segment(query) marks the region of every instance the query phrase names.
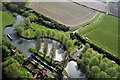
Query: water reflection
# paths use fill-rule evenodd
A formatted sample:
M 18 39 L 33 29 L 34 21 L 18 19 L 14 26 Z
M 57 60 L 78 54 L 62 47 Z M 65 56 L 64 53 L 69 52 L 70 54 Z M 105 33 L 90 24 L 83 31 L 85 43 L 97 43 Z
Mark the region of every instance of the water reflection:
M 19 22 L 24 20 L 24 17 L 23 17 L 19 15 L 18 15 L 16 19 L 15 23 L 13 27 L 8 27 L 4 29 L 4 31 L 5 35 L 10 34 L 13 39 L 13 41 L 10 41 L 6 35 L 6 37 L 9 42 L 19 50 L 23 51 L 22 52 L 25 56 L 26 57 L 31 55 L 32 54 L 28 52 L 28 49 L 31 48 L 35 48 L 35 40 L 34 39 L 30 40 L 27 40 L 22 38 L 18 36 L 17 35 L 15 31 L 14 30 L 15 25 L 21 23 Z M 65 69 L 71 76 L 71 78 L 85 78 L 85 75 L 81 72 L 79 71 L 81 70 L 77 70 L 77 63 L 73 61 L 70 61 Z M 52 46 L 53 42 L 55 44 L 56 48 L 56 55 L 55 60 L 61 61 L 62 60 L 63 52 L 64 54 L 63 46 L 58 42 L 54 40 L 48 39 L 49 42 L 48 47 L 48 55 L 47 53 L 48 57 L 50 54 L 50 50 Z M 47 38 L 42 38 L 42 46 L 40 51 L 43 52 L 43 47 L 44 43 Z
M 87 80 L 84 74 L 79 70 L 78 71 L 77 64 L 75 61 L 71 61 L 69 62 L 68 63 L 68 64 L 66 68 L 65 69 L 67 72 L 68 74 L 69 72 L 70 78 L 82 78 L 86 80 Z

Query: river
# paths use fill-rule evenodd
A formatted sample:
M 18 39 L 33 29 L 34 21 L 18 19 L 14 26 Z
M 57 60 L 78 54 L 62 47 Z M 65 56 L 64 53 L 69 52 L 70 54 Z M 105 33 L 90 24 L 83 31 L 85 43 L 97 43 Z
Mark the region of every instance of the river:
M 19 50 L 23 52 L 21 53 L 23 53 L 25 57 L 32 55 L 31 54 L 28 50 L 30 48 L 35 48 L 35 40 L 33 39 L 34 40 L 29 40 L 22 38 L 17 35 L 15 30 L 13 29 L 15 29 L 15 25 L 21 23 L 19 22 L 24 20 L 24 17 L 23 17 L 19 15 L 17 15 L 16 20 L 13 26 L 8 27 L 7 26 L 4 30 L 5 35 L 10 34 L 13 39 L 11 42 L 7 36 L 6 35 L 7 40 L 14 46 Z M 41 48 L 43 48 L 44 42 L 46 39 L 48 39 L 49 42 L 48 47 L 48 54 L 46 55 L 49 55 L 49 53 L 53 42 L 56 46 L 56 55 L 55 60 L 61 61 L 62 60 L 62 56 L 64 52 L 63 47 L 60 43 L 54 40 L 49 39 L 47 38 L 42 38 L 42 47 Z M 79 70 L 77 70 L 76 66 L 77 68 L 77 63 L 74 61 L 70 61 L 65 69 L 68 73 L 70 76 L 70 78 L 85 78 L 86 79 L 85 75 Z M 42 49 L 39 51 L 43 52 L 43 50 Z

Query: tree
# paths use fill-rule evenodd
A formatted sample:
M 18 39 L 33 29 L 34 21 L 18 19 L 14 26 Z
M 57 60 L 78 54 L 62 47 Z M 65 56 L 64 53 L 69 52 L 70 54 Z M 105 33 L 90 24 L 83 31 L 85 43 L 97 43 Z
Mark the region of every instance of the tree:
M 50 37 L 51 32 L 48 28 L 47 31 L 48 32 L 46 32 L 48 37 Z
M 22 35 L 22 33 L 24 30 L 24 28 L 23 27 L 20 27 L 16 28 L 16 29 L 19 35 Z
M 82 53 L 85 53 L 90 47 L 91 46 L 87 43 L 86 42 L 85 47 L 82 51 Z
M 114 77 L 116 73 L 116 69 L 113 67 L 109 68 L 107 68 L 106 71 L 106 73 L 110 75 L 112 77 Z
M 97 57 L 95 56 L 91 58 L 91 60 L 90 65 L 93 66 L 98 66 L 99 65 L 99 61 Z
M 116 77 L 115 75 L 116 78 L 120 78 L 120 72 L 116 73 Z
M 109 60 L 107 64 L 109 68 L 110 67 L 114 67 L 114 63 L 113 62 Z
M 10 56 L 10 51 L 7 46 L 3 45 L 2 46 L 2 57 L 5 58 L 9 56 Z
M 120 66 L 117 66 L 116 69 L 117 72 L 120 72 Z
M 55 31 L 52 31 L 51 34 L 52 39 L 55 35 Z
M 90 64 L 90 59 L 88 58 L 84 58 L 83 60 L 83 64 L 86 66 Z
M 18 11 L 18 6 L 14 4 L 9 4 L 9 8 L 8 9 L 12 11 Z
M 92 66 L 91 73 L 92 77 L 95 77 L 100 71 L 99 67 L 97 66 Z
M 42 37 L 45 37 L 45 30 L 42 29 L 41 32 L 42 33 Z
M 24 33 L 24 35 L 27 39 L 28 38 L 30 34 L 28 30 L 27 29 Z
M 66 48 L 68 49 L 73 46 L 73 42 L 70 40 L 69 39 L 66 43 Z
M 66 37 L 64 38 L 63 39 L 62 44 L 64 44 L 65 45 L 68 40 L 68 38 Z
M 63 35 L 62 33 L 59 38 L 61 42 L 62 40 L 63 42 L 63 40 L 65 37 L 64 33 Z
M 106 63 L 105 62 L 101 62 L 99 66 L 102 71 L 105 71 L 107 68 L 108 67 Z
M 41 40 L 40 36 L 37 36 L 36 42 L 36 46 L 37 52 L 38 54 L 38 52 L 41 48 L 42 42 L 42 38 Z
M 63 56 L 63 60 L 67 58 L 68 58 L 68 57 L 70 53 L 67 51 L 66 50 Z
M 27 18 L 25 19 L 25 23 L 28 29 L 28 27 L 29 27 L 31 23 L 29 18 Z
M 52 63 L 52 59 L 54 59 L 56 55 L 56 48 L 54 43 L 53 42 L 52 47 L 50 51 L 51 61 Z
M 100 62 L 103 58 L 103 55 L 101 54 L 97 54 L 97 56 Z
M 110 77 L 109 74 L 108 76 L 106 72 L 102 71 L 101 72 L 97 74 L 97 78 L 110 78 Z
M 39 29 L 37 29 L 36 32 L 36 37 L 39 36 L 41 37 L 42 35 L 42 31 Z
M 89 60 L 92 56 L 93 55 L 89 52 L 85 52 L 87 53 L 82 54 L 82 58 L 89 58 Z
M 30 13 L 28 17 L 29 18 L 31 22 L 39 20 L 38 19 L 38 18 L 34 13 Z
M 27 11 L 25 11 L 22 15 L 26 17 L 30 16 L 29 15 L 29 12 Z
M 48 40 L 45 40 L 44 45 L 43 51 L 44 53 L 44 57 L 48 52 Z
M 83 62 L 83 60 L 78 58 L 77 59 L 77 63 L 79 67 L 80 67 L 80 66 Z
M 69 59 L 65 59 L 60 62 L 60 66 L 62 67 L 62 72 L 67 65 L 68 61 L 68 60 Z
M 106 57 L 102 59 L 102 62 L 104 62 L 108 63 L 108 59 Z
M 15 78 L 32 78 L 32 74 L 31 73 L 27 73 L 29 72 L 24 68 L 21 66 L 23 65 L 21 65 L 13 58 L 9 58 L 8 60 L 2 63 L 3 71 L 4 78 L 10 79 Z

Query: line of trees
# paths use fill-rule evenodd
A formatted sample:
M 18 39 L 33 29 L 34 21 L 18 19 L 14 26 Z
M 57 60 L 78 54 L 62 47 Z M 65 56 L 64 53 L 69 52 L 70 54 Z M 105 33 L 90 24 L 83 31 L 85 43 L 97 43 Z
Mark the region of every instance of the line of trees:
M 71 26 L 62 25 L 64 24 L 59 23 L 56 21 L 48 17 L 44 16 L 44 15 L 37 12 L 30 8 L 22 7 L 18 7 L 18 5 L 11 3 L 3 3 L 3 4 L 7 9 L 8 10 L 14 12 L 16 12 L 30 19 L 31 22 L 37 22 L 37 23 L 45 26 L 53 29 L 56 29 L 64 31 L 69 31 L 70 30 L 69 27 Z
M 90 42 L 86 40 L 77 33 L 73 34 L 75 35 L 77 39 L 83 43 L 85 45 L 87 42 L 89 44 L 91 48 L 92 48 L 99 53 L 103 54 L 109 59 L 113 60 L 118 64 L 120 65 L 120 59 L 119 58 L 114 56 L 110 53 L 104 50 L 93 43 Z

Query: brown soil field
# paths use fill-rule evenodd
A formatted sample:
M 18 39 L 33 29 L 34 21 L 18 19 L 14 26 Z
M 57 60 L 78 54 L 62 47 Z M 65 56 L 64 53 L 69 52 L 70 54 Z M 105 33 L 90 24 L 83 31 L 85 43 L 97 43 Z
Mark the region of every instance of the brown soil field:
M 94 17 L 94 16 L 96 13 L 96 12 L 90 9 L 76 4 L 71 2 L 31 2 L 29 5 L 29 7 L 33 8 L 34 10 L 40 12 L 38 13 L 42 13 L 42 14 L 51 18 L 63 24 L 71 26 L 75 26 L 87 20 L 89 20 Z
M 85 5 L 88 7 L 101 11 L 106 12 L 106 4 L 102 2 L 95 0 L 70 0 L 76 2 L 80 4 Z

